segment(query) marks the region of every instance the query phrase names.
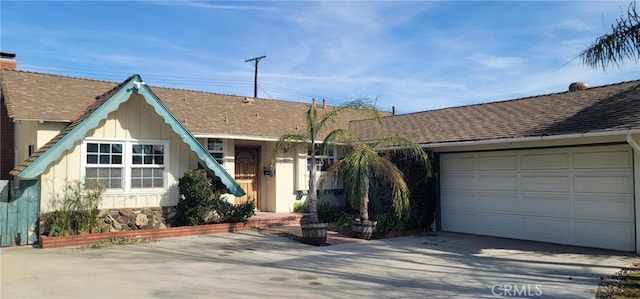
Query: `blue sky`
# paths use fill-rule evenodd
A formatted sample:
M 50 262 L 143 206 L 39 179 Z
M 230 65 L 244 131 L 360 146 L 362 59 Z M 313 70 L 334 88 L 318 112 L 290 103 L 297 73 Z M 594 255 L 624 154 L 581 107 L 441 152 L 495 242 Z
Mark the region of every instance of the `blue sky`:
M 375 99 L 378 108 L 389 111 L 393 105 L 402 113 L 502 100 L 565 91 L 571 82 L 584 81 L 593 86 L 640 79 L 640 67 L 631 62 L 605 72 L 584 67 L 576 56 L 593 43 L 598 36 L 610 32 L 611 25 L 626 12 L 630 1 L 539 1 L 500 1 L 496 2 L 428 1 L 256 1 L 23 1 L 1 0 L 0 5 L 0 50 L 17 54 L 18 69 L 119 82 L 134 74 L 140 74 L 149 85 L 171 87 L 247 96 L 253 96 L 254 66 L 245 59 L 266 55 L 259 63 L 259 97 L 304 102 L 325 97 L 333 105 L 363 97 Z

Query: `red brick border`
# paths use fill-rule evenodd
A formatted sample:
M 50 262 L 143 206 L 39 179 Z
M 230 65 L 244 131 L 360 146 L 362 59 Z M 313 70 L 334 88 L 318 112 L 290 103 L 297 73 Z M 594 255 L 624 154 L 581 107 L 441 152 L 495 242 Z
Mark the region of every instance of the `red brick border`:
M 88 245 L 111 238 L 131 238 L 135 237 L 158 238 L 165 238 L 195 235 L 211 234 L 231 232 L 246 231 L 250 230 L 254 227 L 267 227 L 276 225 L 299 224 L 303 214 L 298 215 L 274 216 L 258 217 L 252 218 L 246 223 L 229 223 L 213 224 L 198 226 L 190 226 L 172 227 L 161 229 L 146 229 L 114 232 L 95 234 L 87 234 L 66 236 L 54 237 L 49 237 L 41 235 L 39 239 L 40 248 L 45 249 L 72 246 Z

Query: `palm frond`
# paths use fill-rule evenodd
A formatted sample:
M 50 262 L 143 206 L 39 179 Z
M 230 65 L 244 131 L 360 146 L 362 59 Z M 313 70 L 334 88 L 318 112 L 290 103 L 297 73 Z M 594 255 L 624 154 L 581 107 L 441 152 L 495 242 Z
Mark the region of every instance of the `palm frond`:
M 595 43 L 579 55 L 582 59 L 583 64 L 596 69 L 600 68 L 605 70 L 612 64 L 620 68 L 626 58 L 636 62 L 640 59 L 640 15 L 636 12 L 635 1 L 628 6 L 627 15 L 617 19 L 617 24 L 612 26 L 612 32 L 601 36 L 597 38 Z
M 399 136 L 391 135 L 393 136 L 386 136 L 375 141 L 371 146 L 373 148 L 377 151 L 395 151 L 400 152 L 404 155 L 410 158 L 420 161 L 427 170 L 427 175 L 429 176 L 433 175 L 433 171 L 431 165 L 428 155 L 424 150 L 424 149 L 414 142 L 407 138 Z

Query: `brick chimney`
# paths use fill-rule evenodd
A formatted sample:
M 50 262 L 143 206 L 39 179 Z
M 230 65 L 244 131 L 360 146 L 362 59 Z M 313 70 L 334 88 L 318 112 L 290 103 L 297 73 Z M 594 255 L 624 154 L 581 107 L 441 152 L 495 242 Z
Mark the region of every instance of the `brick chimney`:
M 15 70 L 17 69 L 17 63 L 15 59 L 16 54 L 12 53 L 4 52 L 0 52 L 0 69 Z

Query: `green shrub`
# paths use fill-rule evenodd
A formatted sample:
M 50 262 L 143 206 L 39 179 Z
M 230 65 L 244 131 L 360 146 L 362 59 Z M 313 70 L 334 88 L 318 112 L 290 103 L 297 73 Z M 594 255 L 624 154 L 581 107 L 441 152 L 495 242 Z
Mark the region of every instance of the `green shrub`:
M 183 177 L 179 178 L 178 185 L 181 197 L 177 206 L 177 219 L 180 224 L 190 226 L 205 224 L 205 217 L 208 207 L 211 205 L 214 191 L 212 182 L 208 177 L 206 171 L 202 169 L 190 169 L 185 172 Z
M 309 206 L 306 201 L 298 201 L 294 203 L 293 211 L 297 213 L 308 213 L 309 211 Z
M 335 222 L 345 213 L 357 213 L 357 211 L 351 207 L 332 204 L 332 203 L 325 200 L 319 200 L 317 204 L 318 214 L 319 219 L 324 222 Z M 309 207 L 306 201 L 302 201 L 294 203 L 294 207 L 293 211 L 300 213 L 309 213 Z
M 89 233 L 98 228 L 97 216 L 99 212 L 98 208 L 101 196 L 104 191 L 104 185 L 96 181 L 91 181 L 84 183 L 77 181 L 66 182 L 61 194 L 55 194 L 51 201 L 51 209 L 54 211 L 48 214 L 46 222 L 49 229 L 49 236 L 75 235 L 78 234 Z
M 235 205 L 228 202 L 224 200 L 219 197 L 215 197 L 212 201 L 211 211 L 214 211 L 217 216 L 217 222 L 224 223 L 232 223 L 241 222 L 246 223 L 249 217 L 255 215 L 255 204 L 252 200 L 241 204 Z
M 179 224 L 192 226 L 210 223 L 226 223 L 247 222 L 249 217 L 255 215 L 255 203 L 252 201 L 236 205 L 228 202 L 220 197 L 215 195 L 215 187 L 211 180 L 203 169 L 193 169 L 185 172 L 184 176 L 179 179 L 178 186 L 180 190 L 181 197 L 177 207 L 177 219 Z
M 386 212 L 386 213 L 375 215 L 373 219 L 375 221 L 377 221 L 376 232 L 375 231 L 376 236 L 383 237 L 387 236 L 391 232 L 395 231 L 396 232 L 402 232 L 406 231 L 406 222 L 404 219 L 400 219 L 395 213 Z
M 391 230 L 399 230 L 428 229 L 434 221 L 435 217 L 436 193 L 436 181 L 435 177 L 428 177 L 427 170 L 422 167 L 414 160 L 398 153 L 390 152 L 388 157 L 403 173 L 410 192 L 409 198 L 410 202 L 410 208 L 406 216 L 399 220 L 403 225 L 400 225 L 388 215 L 394 211 L 391 200 L 390 187 L 386 184 L 378 184 L 370 196 L 374 199 L 370 203 L 370 212 L 374 211 L 372 219 L 380 219 L 378 223 L 378 232 L 381 228 L 381 225 L 386 226 Z M 383 232 L 387 228 L 382 228 Z

